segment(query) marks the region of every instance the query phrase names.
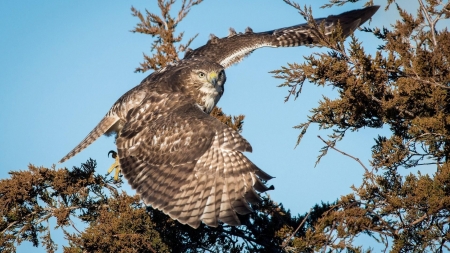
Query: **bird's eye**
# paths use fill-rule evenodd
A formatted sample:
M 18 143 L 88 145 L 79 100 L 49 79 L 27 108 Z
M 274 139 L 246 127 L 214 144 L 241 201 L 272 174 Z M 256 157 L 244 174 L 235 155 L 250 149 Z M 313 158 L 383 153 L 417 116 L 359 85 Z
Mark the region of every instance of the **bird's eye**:
M 201 72 L 199 72 L 198 75 L 200 78 L 203 78 L 207 75 L 205 73 Z

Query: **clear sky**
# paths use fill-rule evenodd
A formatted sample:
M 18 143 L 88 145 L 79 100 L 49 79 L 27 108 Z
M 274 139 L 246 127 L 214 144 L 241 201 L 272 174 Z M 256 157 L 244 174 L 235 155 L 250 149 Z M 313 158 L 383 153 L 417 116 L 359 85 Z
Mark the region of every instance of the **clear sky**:
M 25 170 L 30 163 L 38 166 L 51 167 L 87 135 L 121 95 L 136 85 L 150 73 L 133 73 L 143 59 L 142 52 L 150 54 L 151 36 L 130 33 L 138 19 L 131 16 L 130 6 L 159 13 L 154 1 L 49 1 L 0 1 L 0 178 L 7 178 L 10 170 Z M 300 146 L 294 149 L 299 131 L 292 127 L 306 121 L 310 109 L 314 107 L 323 95 L 333 97 L 337 94 L 330 87 L 320 88 L 306 83 L 298 100 L 283 103 L 288 89 L 276 87 L 281 83 L 268 72 L 288 63 L 303 61 L 303 56 L 326 49 L 299 47 L 300 48 L 259 49 L 239 64 L 228 69 L 225 93 L 218 105 L 227 113 L 233 115 L 246 114 L 243 135 L 252 145 L 253 153 L 246 155 L 259 167 L 276 178 L 269 182 L 275 186 L 275 190 L 269 193 L 274 200 L 282 203 L 295 214 L 307 212 L 315 203 L 334 201 L 342 195 L 349 193 L 351 184 L 360 185 L 363 169 L 354 161 L 331 150 L 316 168 L 315 161 L 320 149 L 324 145 L 316 136 L 326 137 L 329 131 L 319 131 L 318 126 L 311 126 Z M 208 0 L 194 8 L 177 29 L 185 32 L 186 39 L 198 33 L 198 37 L 190 47 L 195 48 L 205 44 L 211 32 L 221 38 L 227 35 L 229 26 L 240 32 L 249 26 L 256 32 L 269 30 L 306 22 L 295 9 L 280 1 Z M 115 149 L 114 138 L 102 137 L 75 157 L 57 167 L 67 167 L 78 166 L 90 157 L 97 160 L 99 173 L 104 174 L 113 161 L 107 154 L 109 150 Z M 338 144 L 338 148 L 360 158 L 367 166 L 376 133 L 387 134 L 387 129 L 374 131 L 367 129 L 356 133 L 350 133 L 345 140 Z M 330 9 L 320 9 L 325 0 L 299 2 L 311 6 L 315 17 L 321 17 L 363 7 L 363 2 Z M 386 12 L 380 9 L 369 26 L 383 26 L 395 21 L 396 11 Z M 374 52 L 381 42 L 375 40 L 373 36 L 357 31 L 356 36 L 360 38 L 369 52 Z M 19 248 L 19 252 L 27 252 L 29 244 Z M 385 1 L 374 1 L 384 6 Z M 124 189 L 132 194 L 127 184 Z

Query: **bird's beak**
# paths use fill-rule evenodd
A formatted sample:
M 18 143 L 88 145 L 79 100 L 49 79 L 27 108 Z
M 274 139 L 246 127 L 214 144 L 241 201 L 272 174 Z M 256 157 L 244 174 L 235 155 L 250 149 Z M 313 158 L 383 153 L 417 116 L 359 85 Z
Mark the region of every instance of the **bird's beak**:
M 213 71 L 214 72 L 210 72 L 208 75 L 208 78 L 207 78 L 210 83 L 215 87 L 217 83 L 218 79 L 218 77 L 217 73 Z

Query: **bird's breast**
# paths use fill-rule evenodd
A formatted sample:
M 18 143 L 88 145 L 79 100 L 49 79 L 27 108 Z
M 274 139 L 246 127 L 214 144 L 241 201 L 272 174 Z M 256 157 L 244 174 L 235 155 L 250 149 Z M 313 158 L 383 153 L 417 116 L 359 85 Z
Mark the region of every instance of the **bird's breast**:
M 205 108 L 205 112 L 210 113 L 219 100 L 223 92 L 222 90 L 212 86 L 208 87 L 204 86 L 200 88 L 200 105 Z

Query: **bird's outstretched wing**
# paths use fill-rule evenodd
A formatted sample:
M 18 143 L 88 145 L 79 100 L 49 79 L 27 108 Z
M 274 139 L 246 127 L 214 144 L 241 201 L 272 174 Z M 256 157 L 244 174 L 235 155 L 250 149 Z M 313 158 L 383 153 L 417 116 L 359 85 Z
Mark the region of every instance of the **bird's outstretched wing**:
M 194 50 L 186 52 L 184 59 L 200 57 L 206 57 L 211 61 L 219 63 L 225 68 L 241 61 L 244 57 L 248 55 L 256 49 L 263 47 L 289 47 L 313 44 L 318 42 L 317 31 L 306 23 L 294 26 L 263 32 L 255 33 L 249 28 L 243 33 L 237 34 L 232 28 L 228 37 L 218 38 L 212 35 L 207 44 Z M 371 6 L 363 9 L 352 10 L 338 15 L 331 15 L 326 18 L 315 19 L 315 22 L 320 26 L 323 21 L 325 28 L 325 34 L 331 34 L 336 28 L 339 22 L 342 29 L 343 35 L 345 37 L 349 36 L 356 28 L 360 26 L 373 16 L 380 6 Z
M 261 200 L 255 191 L 264 192 L 268 189 L 261 180 L 270 180 L 270 176 L 261 170 L 241 153 L 245 151 L 251 151 L 251 145 L 236 132 L 214 118 L 200 110 L 193 100 L 177 94 L 171 94 L 166 96 L 150 97 L 128 114 L 127 121 L 116 141 L 122 172 L 127 181 L 141 196 L 144 202 L 160 210 L 181 222 L 196 228 L 200 225 L 201 221 L 210 226 L 217 226 L 219 220 L 231 225 L 239 225 L 240 221 L 236 214 L 246 214 L 252 211 L 248 203 L 255 203 Z M 164 105 L 171 110 L 148 110 L 149 106 L 156 103 Z

